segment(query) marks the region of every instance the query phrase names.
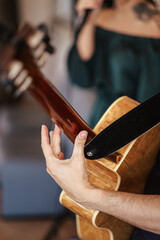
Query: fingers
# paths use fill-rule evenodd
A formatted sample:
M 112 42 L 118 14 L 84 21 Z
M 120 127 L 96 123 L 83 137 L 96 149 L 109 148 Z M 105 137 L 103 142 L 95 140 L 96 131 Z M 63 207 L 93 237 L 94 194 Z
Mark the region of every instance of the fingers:
M 61 151 L 61 146 L 60 148 L 61 140 L 61 131 L 56 125 L 54 132 L 52 131 L 50 135 L 50 140 L 51 144 L 49 143 L 48 128 L 44 125 L 43 124 L 41 134 L 42 148 L 44 155 L 47 161 L 49 161 L 53 162 L 53 159 L 59 158 L 61 161 L 64 157 L 64 155 Z M 76 138 L 73 152 L 72 157 L 74 156 L 76 157 L 80 156 L 81 157 L 83 156 L 84 158 L 84 147 L 87 137 L 88 133 L 85 131 L 81 131 Z
M 74 156 L 78 157 L 79 156 L 84 156 L 84 147 L 87 137 L 88 134 L 87 131 L 81 131 L 77 136 L 75 140 L 75 144 L 74 146 L 72 158 Z
M 44 125 L 43 124 L 41 131 L 41 144 L 44 155 L 46 159 L 51 159 L 51 158 L 53 155 L 52 149 L 50 144 L 49 141 L 48 128 Z
M 50 138 L 52 149 L 53 152 L 55 156 L 60 157 L 59 154 L 60 156 L 61 150 L 61 131 L 60 129 L 56 124 L 55 127 L 54 131 L 51 131 L 50 134 Z

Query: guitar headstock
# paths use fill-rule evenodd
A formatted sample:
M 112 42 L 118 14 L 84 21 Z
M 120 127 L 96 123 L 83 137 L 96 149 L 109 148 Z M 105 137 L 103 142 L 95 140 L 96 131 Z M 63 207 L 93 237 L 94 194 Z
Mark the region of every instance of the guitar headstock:
M 1 72 L 5 73 L 5 77 L 9 79 L 8 82 L 9 82 L 8 87 L 13 94 L 17 96 L 21 95 L 26 90 L 39 102 L 46 112 L 52 121 L 57 124 L 73 143 L 77 135 L 81 130 L 86 130 L 88 134 L 87 142 L 91 140 L 96 135 L 85 122 L 81 118 L 77 113 L 54 86 L 44 75 L 39 69 L 43 64 L 46 58 L 46 53 L 52 53 L 53 49 L 50 44 L 48 36 L 46 37 L 46 29 L 42 26 L 36 30 L 29 25 L 25 25 L 6 45 L 1 53 L 0 62 L 0 68 Z
M 30 85 L 31 85 L 33 80 L 30 71 L 27 66 L 26 62 L 33 66 L 35 69 L 41 68 L 45 64 L 48 54 L 53 54 L 54 50 L 50 43 L 50 38 L 49 38 L 47 29 L 45 25 L 41 25 L 34 29 L 30 24 L 25 24 L 4 46 L 0 54 L 0 69 L 1 75 L 5 84 L 6 90 L 11 93 L 15 96 L 19 96 L 22 93 L 27 90 Z

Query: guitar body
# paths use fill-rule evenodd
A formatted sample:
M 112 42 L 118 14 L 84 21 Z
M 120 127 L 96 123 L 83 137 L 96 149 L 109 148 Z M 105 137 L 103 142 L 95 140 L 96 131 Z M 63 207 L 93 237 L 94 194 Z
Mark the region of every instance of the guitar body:
M 89 179 L 92 184 L 99 188 L 117 191 L 121 191 L 135 193 L 143 193 L 146 181 L 147 178 L 155 162 L 160 145 L 160 125 L 157 125 L 149 131 L 134 141 L 133 141 L 118 151 L 122 156 L 119 162 L 115 163 L 106 159 L 94 160 L 96 161 L 86 159 L 86 163 Z M 129 240 L 133 231 L 133 226 L 107 214 L 92 209 L 88 209 L 75 202 L 62 191 L 60 198 L 60 202 L 76 214 L 77 232 L 80 239 L 85 240 Z M 137 106 L 138 102 L 124 96 L 115 101 L 105 113 L 93 130 L 97 134 L 113 122 L 126 113 Z

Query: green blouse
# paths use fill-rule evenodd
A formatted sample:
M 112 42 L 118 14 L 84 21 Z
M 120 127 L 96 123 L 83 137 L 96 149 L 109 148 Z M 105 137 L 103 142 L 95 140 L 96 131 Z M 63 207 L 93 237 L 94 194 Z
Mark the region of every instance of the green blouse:
M 78 54 L 78 52 L 75 43 L 69 52 L 68 61 L 68 69 L 71 81 L 75 84 L 85 88 L 93 86 L 97 87 L 98 96 L 91 115 L 90 118 L 90 126 L 93 128 L 106 110 L 118 97 L 125 95 L 141 102 L 160 91 L 160 39 L 132 36 L 110 31 L 97 27 L 95 35 L 95 52 L 89 61 L 83 61 Z

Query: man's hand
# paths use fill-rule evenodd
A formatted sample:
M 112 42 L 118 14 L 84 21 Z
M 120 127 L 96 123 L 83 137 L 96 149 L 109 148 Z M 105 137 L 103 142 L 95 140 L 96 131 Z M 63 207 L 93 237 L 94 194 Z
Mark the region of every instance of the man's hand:
M 50 139 L 49 137 L 48 128 L 43 124 L 41 134 L 42 148 L 46 161 L 47 171 L 63 190 L 74 200 L 80 203 L 84 203 L 87 198 L 88 191 L 94 187 L 89 183 L 85 163 L 84 150 L 84 146 L 86 141 L 87 135 L 87 131 L 81 131 L 76 138 L 75 141 L 72 157 L 69 159 L 63 159 L 64 155 L 61 151 L 61 131 L 56 125 L 54 131 L 50 131 Z
M 80 132 L 76 138 L 72 157 L 69 159 L 63 160 L 63 154 L 61 151 L 60 143 L 61 141 L 61 133 L 60 129 L 56 125 L 54 132 L 52 131 L 50 134 L 50 142 L 49 139 L 48 130 L 46 126 L 42 126 L 42 148 L 46 159 L 47 171 L 72 199 L 76 201 L 86 207 L 98 210 L 104 212 L 140 228 L 159 234 L 160 234 L 159 225 L 160 227 L 160 196 L 156 195 L 144 195 L 129 193 L 110 191 L 99 189 L 91 185 L 88 180 L 88 177 L 85 165 L 84 150 L 84 146 L 87 136 L 87 132 L 85 131 Z

